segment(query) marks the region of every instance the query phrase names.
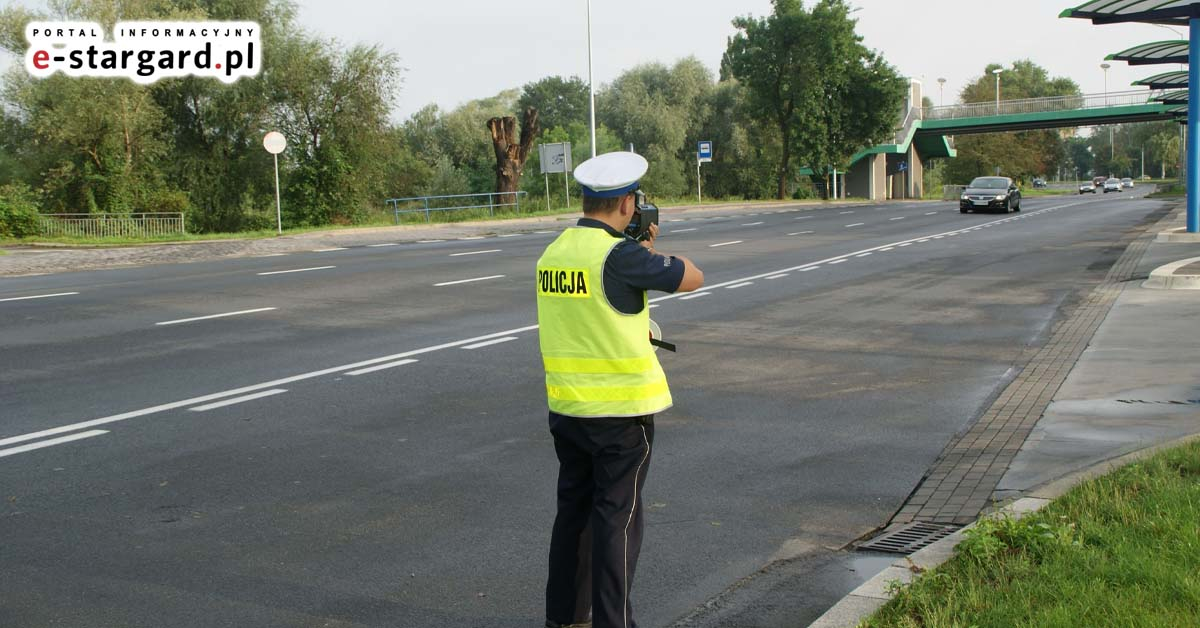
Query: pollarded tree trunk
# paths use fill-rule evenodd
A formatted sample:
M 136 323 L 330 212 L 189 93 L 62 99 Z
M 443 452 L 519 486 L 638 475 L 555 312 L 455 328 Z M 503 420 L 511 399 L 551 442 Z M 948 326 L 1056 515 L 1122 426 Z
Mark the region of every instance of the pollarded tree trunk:
M 496 157 L 496 182 L 495 189 L 497 193 L 518 191 L 521 174 L 534 140 L 538 133 L 538 112 L 534 107 L 527 107 L 524 113 L 519 143 L 516 138 L 516 117 L 493 118 L 488 120 L 487 127 L 490 132 Z M 507 198 L 502 202 L 509 202 Z

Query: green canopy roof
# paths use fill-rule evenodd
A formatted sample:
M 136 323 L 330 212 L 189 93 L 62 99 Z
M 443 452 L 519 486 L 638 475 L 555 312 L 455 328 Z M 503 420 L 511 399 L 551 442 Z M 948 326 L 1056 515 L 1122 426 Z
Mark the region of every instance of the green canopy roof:
M 1189 102 L 1189 90 L 1183 89 L 1185 90 L 1177 90 L 1164 93 L 1155 99 L 1164 104 L 1170 105 L 1177 104 L 1184 104 Z
M 1143 65 L 1172 63 L 1187 64 L 1189 60 L 1188 56 L 1189 50 L 1189 41 L 1174 40 L 1148 43 L 1133 47 L 1121 52 L 1107 56 L 1105 60 L 1124 61 L 1132 65 Z
M 1163 73 L 1134 82 L 1133 85 L 1138 86 L 1144 86 L 1154 89 L 1172 89 L 1187 88 L 1189 85 L 1189 77 L 1187 71 L 1173 71 Z
M 1094 24 L 1102 24 L 1128 22 L 1138 22 L 1168 24 L 1187 24 L 1188 19 L 1195 17 L 1200 18 L 1200 0 L 1093 0 L 1062 12 L 1059 17 L 1091 19 Z

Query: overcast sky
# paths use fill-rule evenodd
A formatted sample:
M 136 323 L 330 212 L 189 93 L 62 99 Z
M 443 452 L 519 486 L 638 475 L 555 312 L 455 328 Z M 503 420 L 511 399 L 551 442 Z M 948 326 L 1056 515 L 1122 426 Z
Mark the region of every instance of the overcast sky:
M 587 77 L 586 0 L 400 0 L 302 0 L 298 20 L 307 30 L 348 43 L 377 44 L 398 54 L 408 71 L 395 108 L 399 120 L 432 101 L 445 109 L 550 75 Z M 946 78 L 945 103 L 953 102 L 962 86 L 980 75 L 988 62 L 1009 65 L 1016 59 L 1028 58 L 1048 69 L 1052 76 L 1068 76 L 1086 93 L 1104 92 L 1103 56 L 1140 43 L 1178 38 L 1166 28 L 1143 25 L 1094 26 L 1083 20 L 1057 18 L 1057 13 L 1078 0 L 851 0 L 865 44 L 878 51 L 903 74 L 924 81 L 926 95 L 939 102 L 937 77 Z M 592 22 L 595 81 L 598 87 L 641 62 L 670 62 L 694 54 L 715 73 L 735 16 L 747 14 L 762 16 L 770 11 L 770 0 L 592 0 Z M 1179 66 L 1131 66 L 1115 62 L 1108 75 L 1109 91 L 1128 90 L 1132 81 Z M 37 8 L 45 5 L 31 0 L 0 0 L 0 5 L 14 2 Z M 1 66 L 16 60 L 0 59 Z

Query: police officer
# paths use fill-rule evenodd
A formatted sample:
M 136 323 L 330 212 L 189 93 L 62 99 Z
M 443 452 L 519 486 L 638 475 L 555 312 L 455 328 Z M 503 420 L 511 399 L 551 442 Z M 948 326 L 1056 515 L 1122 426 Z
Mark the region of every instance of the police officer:
M 540 344 L 545 369 L 550 428 L 560 466 L 557 488 L 557 514 L 552 532 L 547 589 L 547 628 L 582 626 L 635 628 L 629 596 L 641 544 L 643 521 L 641 492 L 650 461 L 654 432 L 653 415 L 673 405 L 666 378 L 649 341 L 649 311 L 646 290 L 693 291 L 703 285 L 703 273 L 686 258 L 659 254 L 653 247 L 659 229 L 654 224 L 643 242 L 623 234 L 637 210 L 634 193 L 649 164 L 635 153 L 619 152 L 594 157 L 576 168 L 575 177 L 583 188 L 583 218 L 549 245 L 537 263 L 537 296 Z

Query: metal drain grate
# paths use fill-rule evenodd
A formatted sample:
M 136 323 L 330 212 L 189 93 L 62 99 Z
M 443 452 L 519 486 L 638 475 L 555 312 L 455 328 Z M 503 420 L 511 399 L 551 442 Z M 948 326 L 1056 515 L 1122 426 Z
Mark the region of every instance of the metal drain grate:
M 911 522 L 884 533 L 857 547 L 861 550 L 869 550 L 903 554 L 910 554 L 948 536 L 962 527 L 957 525 L 934 524 L 923 522 Z

